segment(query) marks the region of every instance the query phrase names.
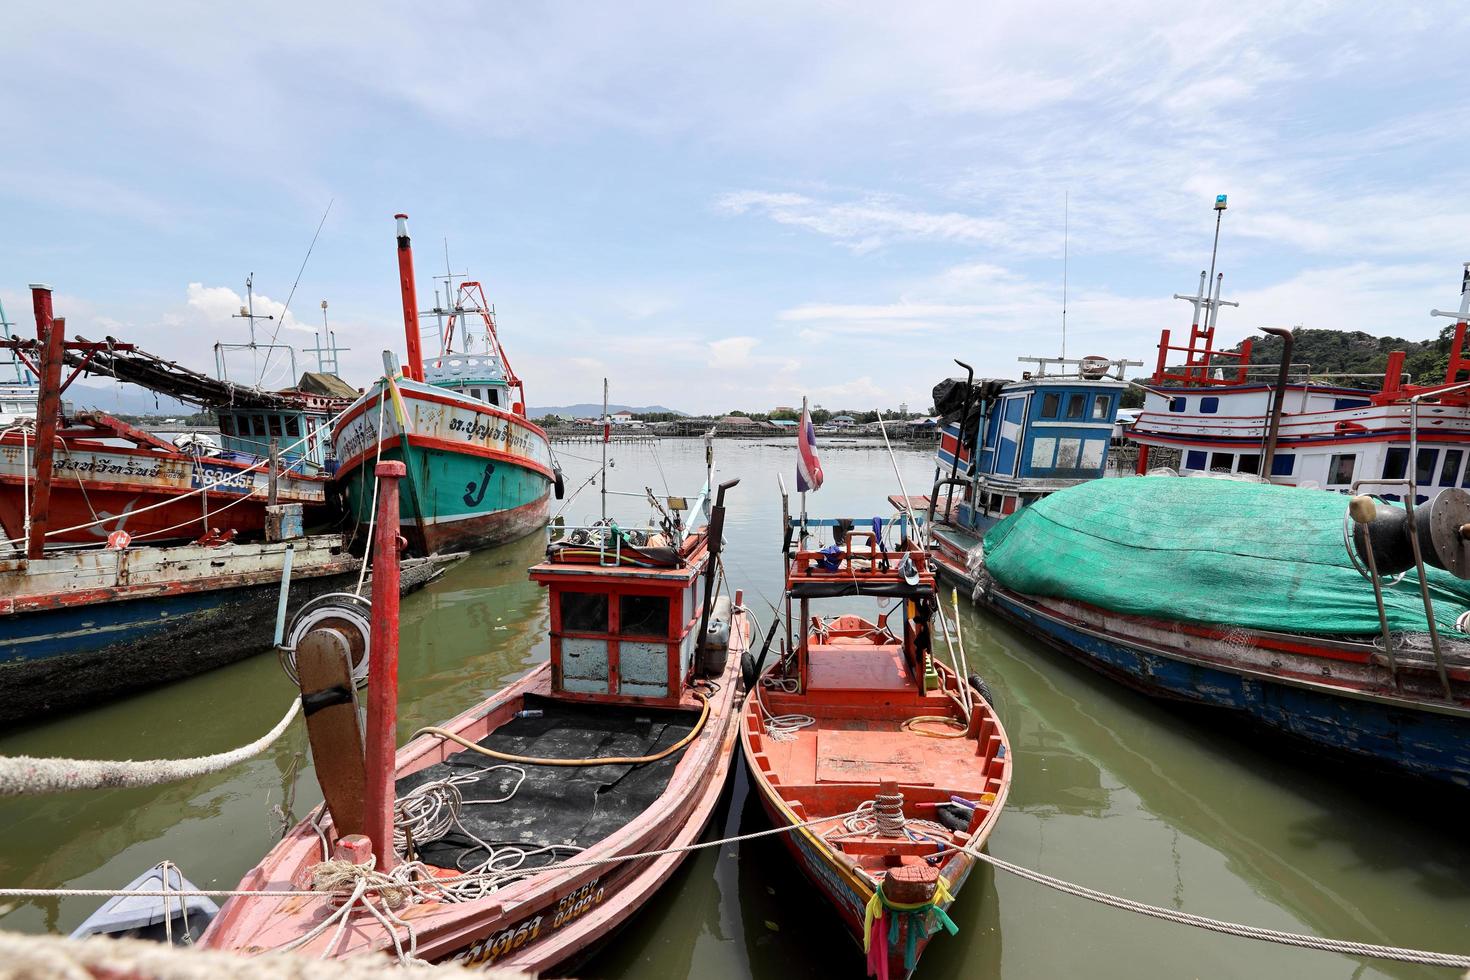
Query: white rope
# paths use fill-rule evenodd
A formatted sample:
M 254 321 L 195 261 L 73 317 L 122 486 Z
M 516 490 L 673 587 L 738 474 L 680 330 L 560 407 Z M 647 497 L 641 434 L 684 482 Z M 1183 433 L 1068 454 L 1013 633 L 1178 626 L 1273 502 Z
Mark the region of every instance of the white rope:
M 156 785 L 217 772 L 262 752 L 281 736 L 300 711 L 300 698 L 293 698 L 289 709 L 273 729 L 260 739 L 230 751 L 202 757 L 159 760 L 92 760 L 57 758 L 37 758 L 25 756 L 0 757 L 0 797 L 29 795 L 73 790 L 107 788 L 128 788 Z
M 1012 864 L 967 846 L 963 850 L 972 856 L 1006 872 L 1064 893 L 1137 914 L 1233 936 L 1346 955 L 1462 969 L 1470 968 L 1470 956 L 1324 938 L 1229 922 L 1152 905 L 1112 895 Z

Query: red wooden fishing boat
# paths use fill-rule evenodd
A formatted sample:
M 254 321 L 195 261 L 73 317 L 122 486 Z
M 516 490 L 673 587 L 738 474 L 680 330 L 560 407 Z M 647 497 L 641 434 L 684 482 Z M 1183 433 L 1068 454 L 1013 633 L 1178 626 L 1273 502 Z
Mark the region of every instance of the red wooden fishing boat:
M 691 529 L 671 499 L 660 527 L 638 531 L 602 524 L 586 529 L 576 550 L 553 546 L 530 574 L 549 589 L 552 659 L 441 727 L 422 730 L 392 756 L 396 606 L 376 575 L 365 754 L 346 663 L 357 650 L 327 629 L 297 645 L 297 667 L 325 803 L 241 880 L 241 890 L 296 893 L 233 898 L 212 922 L 200 944 L 252 954 L 290 948 L 330 958 L 383 950 L 404 960 L 493 964 L 538 973 L 575 963 L 634 913 L 675 870 L 705 828 L 726 783 L 734 752 L 748 627 L 740 601 L 719 596 L 716 575 L 725 490 L 722 486 L 707 526 Z M 404 467 L 397 461 L 381 463 L 377 555 L 390 555 L 397 530 L 397 479 Z M 645 544 L 636 566 L 619 560 L 628 537 Z M 590 565 L 582 553 L 595 540 L 605 558 Z
M 878 532 L 852 531 L 850 522 L 835 522 L 841 544 L 823 550 L 787 549 L 786 621 L 800 628 L 780 660 L 762 674 L 745 707 L 741 735 L 745 759 L 764 808 L 776 826 L 797 828 L 782 836 L 804 874 L 829 901 L 868 953 L 869 973 L 882 977 L 908 977 L 936 929 L 955 930 L 945 911 L 958 895 L 1004 806 L 1012 775 L 1007 739 L 998 717 L 981 693 L 984 684 L 965 678 L 962 654 L 946 666 L 933 655 L 931 621 L 939 615 L 935 579 L 922 555 L 904 540 L 894 552 L 884 550 Z M 812 616 L 812 602 L 832 599 L 847 607 L 852 596 L 874 597 L 885 610 L 874 621 L 854 615 Z

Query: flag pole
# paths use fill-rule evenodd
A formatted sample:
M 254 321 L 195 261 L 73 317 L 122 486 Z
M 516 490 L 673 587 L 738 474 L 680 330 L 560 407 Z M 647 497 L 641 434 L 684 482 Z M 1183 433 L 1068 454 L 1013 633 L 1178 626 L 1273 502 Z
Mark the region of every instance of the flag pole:
M 807 537 L 807 521 L 806 490 L 802 489 L 800 493 L 800 529 L 798 546 L 799 550 L 804 547 Z M 808 409 L 808 398 L 804 394 L 803 399 L 801 420 L 803 425 L 809 420 Z M 805 439 L 805 432 L 799 432 L 799 439 Z M 800 444 L 797 449 L 800 451 Z
M 610 427 L 611 423 L 608 411 L 608 380 L 605 376 L 603 386 L 604 392 L 602 421 L 603 427 L 601 482 L 601 519 L 605 524 L 607 517 L 607 448 L 610 437 Z

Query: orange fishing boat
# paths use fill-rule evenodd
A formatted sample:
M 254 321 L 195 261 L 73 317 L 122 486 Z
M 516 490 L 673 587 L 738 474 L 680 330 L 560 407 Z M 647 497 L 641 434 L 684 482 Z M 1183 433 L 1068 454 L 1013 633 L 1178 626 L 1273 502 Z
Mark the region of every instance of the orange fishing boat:
M 957 931 L 946 911 L 958 896 L 1004 806 L 1012 775 L 1005 729 L 983 695 L 984 683 L 965 676 L 962 651 L 943 664 L 932 647 L 932 620 L 943 619 L 933 574 L 921 551 L 905 538 L 894 552 L 883 549 L 881 522 L 871 531 L 851 531 L 851 521 L 823 521 L 837 529 L 837 545 L 814 551 L 787 540 L 786 623 L 800 626 L 775 664 L 762 672 L 760 663 L 747 664 L 748 673 L 760 678 L 745 707 L 741 738 L 745 759 L 764 808 L 776 826 L 795 828 L 782 836 L 806 877 L 829 901 L 867 952 L 869 973 L 881 978 L 910 976 L 931 937 L 940 929 Z M 846 607 L 858 596 L 875 598 L 881 613 L 872 620 L 855 615 L 813 616 L 812 603 L 831 599 Z
M 633 528 L 603 523 L 575 530 L 577 543 L 556 542 L 530 575 L 549 590 L 551 660 L 441 726 L 422 729 L 395 754 L 397 596 L 375 571 L 366 739 L 360 726 L 347 664 L 359 649 L 326 625 L 300 642 L 294 654 L 324 804 L 250 870 L 203 936 L 199 945 L 251 954 L 292 949 L 323 958 L 389 954 L 404 962 L 491 965 L 540 974 L 578 962 L 639 910 L 685 859 L 713 814 L 733 764 L 748 627 L 739 599 L 721 595 L 719 556 L 725 492 L 735 481 L 719 487 L 713 508 L 707 511 L 708 485 L 685 520 L 683 498 L 670 498 L 658 527 Z M 397 460 L 379 463 L 378 555 L 392 555 L 397 531 Z M 704 513 L 710 523 L 693 528 L 695 515 Z

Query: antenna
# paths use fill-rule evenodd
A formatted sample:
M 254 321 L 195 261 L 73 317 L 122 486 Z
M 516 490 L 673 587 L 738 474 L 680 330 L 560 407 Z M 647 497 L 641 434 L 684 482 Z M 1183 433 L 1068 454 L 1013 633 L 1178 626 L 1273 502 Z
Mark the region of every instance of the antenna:
M 1069 233 L 1069 190 L 1064 192 L 1064 256 L 1062 310 L 1062 332 L 1061 357 L 1065 360 L 1066 354 L 1067 285 L 1068 281 Z
M 328 302 L 324 298 L 320 304 L 323 322 L 322 334 L 315 334 L 316 347 L 305 351 L 316 355 L 319 372 L 340 376 L 339 365 L 339 353 L 350 348 L 341 348 L 336 345 L 334 332 L 330 329 L 327 318 Z
M 439 315 L 438 321 L 441 346 L 441 354 L 449 352 L 452 348 L 452 336 L 446 336 L 442 315 L 447 312 L 453 317 L 460 312 L 459 299 L 454 281 L 456 277 L 462 279 L 467 278 L 468 272 L 453 274 L 450 261 L 447 237 L 443 240 L 446 273 L 442 276 L 433 276 L 435 280 L 445 281 L 443 306 L 439 306 L 438 293 L 436 289 L 436 307 L 431 312 Z M 469 347 L 468 324 L 461 319 L 462 347 L 467 351 Z

